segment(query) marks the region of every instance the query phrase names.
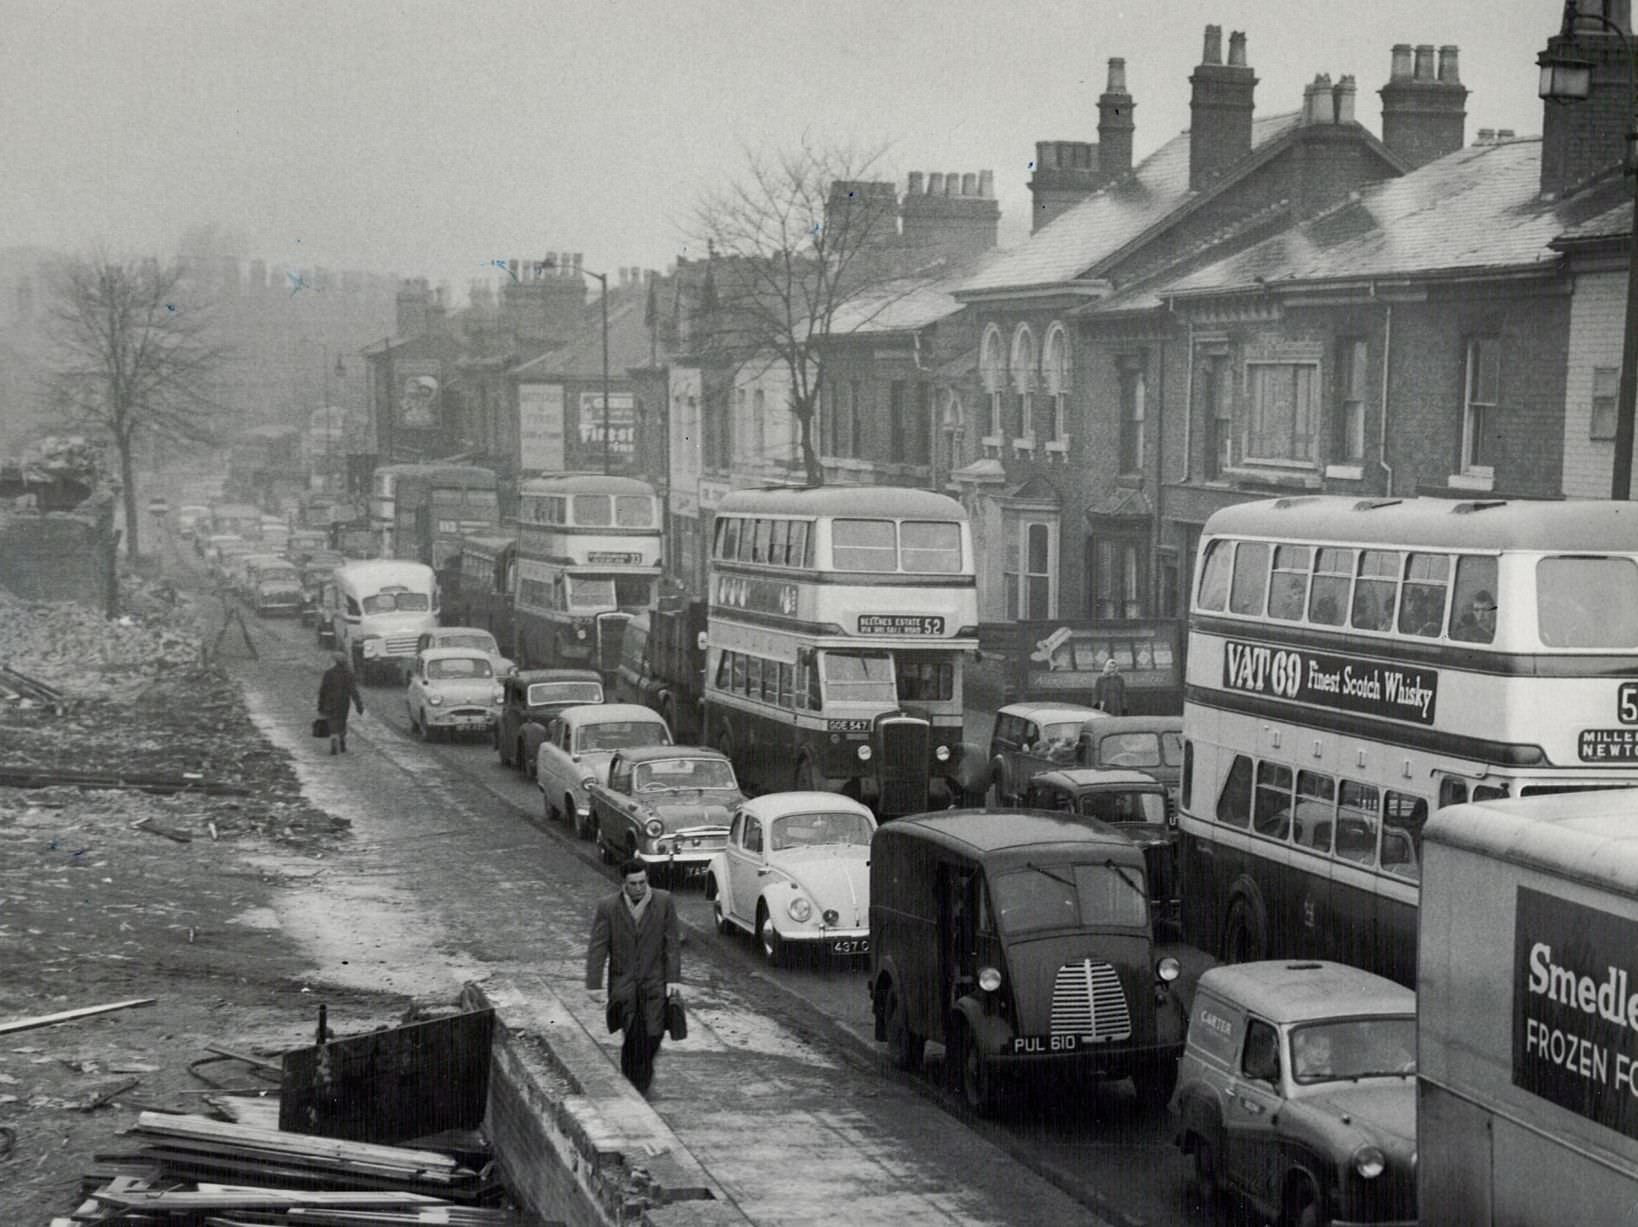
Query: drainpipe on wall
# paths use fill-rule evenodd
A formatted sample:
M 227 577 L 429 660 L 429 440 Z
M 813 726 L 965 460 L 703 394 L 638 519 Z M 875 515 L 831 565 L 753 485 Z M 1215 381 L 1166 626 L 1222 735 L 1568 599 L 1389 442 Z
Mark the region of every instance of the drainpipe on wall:
M 1195 327 L 1192 318 L 1187 326 L 1186 374 L 1185 393 L 1185 414 L 1183 448 L 1184 465 L 1180 480 L 1186 483 L 1192 480 L 1192 405 L 1194 346 Z M 1175 318 L 1175 296 L 1167 296 L 1167 312 Z
M 1151 549 L 1151 611 L 1159 606 L 1158 562 L 1162 531 L 1161 503 L 1164 465 L 1164 432 L 1167 341 L 1163 336 L 1159 342 L 1157 386 L 1155 484 L 1152 502 Z
M 1390 367 L 1392 321 L 1392 303 L 1384 301 L 1384 330 L 1379 417 L 1379 455 L 1378 462 L 1386 477 L 1385 494 L 1390 498 L 1393 494 L 1394 469 L 1386 460 L 1386 431 L 1389 401 L 1388 386 Z M 1374 281 L 1370 285 L 1370 296 L 1376 298 L 1376 285 Z

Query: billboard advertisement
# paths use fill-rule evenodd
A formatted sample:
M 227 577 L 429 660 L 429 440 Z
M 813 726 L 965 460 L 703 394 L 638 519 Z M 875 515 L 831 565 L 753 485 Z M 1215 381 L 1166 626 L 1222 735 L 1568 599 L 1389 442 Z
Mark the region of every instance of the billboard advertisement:
M 400 360 L 394 364 L 395 386 L 395 417 L 398 427 L 419 430 L 434 430 L 441 427 L 442 363 L 436 360 Z
M 519 438 L 520 442 L 519 468 L 525 472 L 555 473 L 565 470 L 565 451 L 564 390 L 561 384 L 535 383 L 520 383 L 518 387 Z
M 580 391 L 577 407 L 575 450 L 571 467 L 592 470 L 604 468 L 605 454 L 604 437 L 605 415 L 601 390 Z M 607 417 L 608 437 L 608 466 L 613 472 L 629 469 L 636 459 L 636 417 L 634 396 L 628 392 L 612 392 L 609 397 Z

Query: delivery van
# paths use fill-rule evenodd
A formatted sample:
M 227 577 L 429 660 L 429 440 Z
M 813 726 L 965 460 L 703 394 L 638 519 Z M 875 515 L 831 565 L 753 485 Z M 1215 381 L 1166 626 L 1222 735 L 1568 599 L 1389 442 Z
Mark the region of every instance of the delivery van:
M 389 560 L 351 562 L 335 570 L 327 590 L 329 603 L 326 613 L 331 624 L 337 650 L 348 653 L 360 682 L 389 674 L 392 681 L 400 680 L 402 664 L 413 658 L 420 634 L 438 626 L 439 597 L 433 568 L 419 563 Z
M 1418 960 L 1418 1194 L 1425 1221 L 1459 1227 L 1631 1223 L 1638 1198 L 1638 790 L 1608 790 L 1456 805 L 1437 811 L 1423 830 Z

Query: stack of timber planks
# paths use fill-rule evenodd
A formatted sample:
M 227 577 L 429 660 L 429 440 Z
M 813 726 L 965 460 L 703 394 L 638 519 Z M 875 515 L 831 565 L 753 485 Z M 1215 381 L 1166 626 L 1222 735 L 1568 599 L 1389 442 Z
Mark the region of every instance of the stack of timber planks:
M 491 1163 L 477 1170 L 440 1151 L 318 1137 L 188 1115 L 144 1111 L 129 1135 L 141 1144 L 136 1154 L 100 1156 L 83 1181 L 87 1199 L 70 1217 L 55 1219 L 50 1227 L 75 1227 L 79 1224 L 232 1227 L 275 1225 L 338 1227 L 439 1224 L 449 1227 L 516 1227 L 532 1221 L 497 1206 L 504 1193 Z

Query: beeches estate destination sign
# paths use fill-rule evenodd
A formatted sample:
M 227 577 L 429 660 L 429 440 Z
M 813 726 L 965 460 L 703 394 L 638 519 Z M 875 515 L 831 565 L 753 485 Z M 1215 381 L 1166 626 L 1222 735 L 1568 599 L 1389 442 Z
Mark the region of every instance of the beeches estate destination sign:
M 1224 645 L 1223 685 L 1225 689 L 1311 704 L 1345 712 L 1430 725 L 1434 724 L 1438 679 L 1438 671 L 1397 665 L 1377 659 L 1293 649 L 1230 639 Z
M 1516 908 L 1512 1037 L 1512 1082 L 1516 1086 L 1628 1137 L 1638 1138 L 1638 922 L 1519 886 Z

